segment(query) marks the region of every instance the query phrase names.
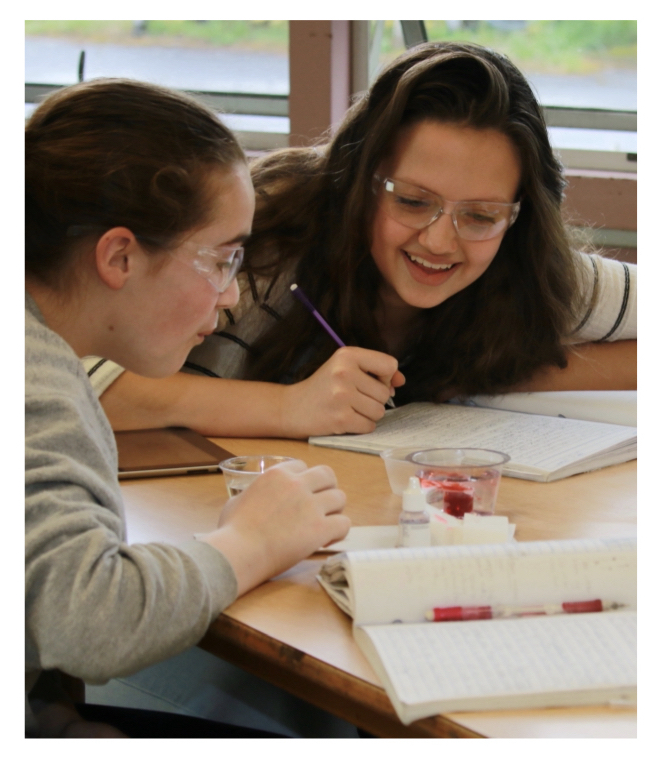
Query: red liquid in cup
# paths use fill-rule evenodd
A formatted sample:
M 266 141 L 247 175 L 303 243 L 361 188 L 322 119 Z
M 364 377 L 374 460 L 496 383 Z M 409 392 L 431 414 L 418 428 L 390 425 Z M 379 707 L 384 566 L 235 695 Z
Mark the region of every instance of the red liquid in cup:
M 472 512 L 474 503 L 474 487 L 469 480 L 462 476 L 456 476 L 440 475 L 436 477 L 431 474 L 420 478 L 421 488 L 432 488 L 443 493 L 443 511 L 457 518 L 461 518 L 468 512 Z
M 472 486 L 468 484 L 457 483 L 447 480 L 441 483 L 439 487 L 444 491 L 443 509 L 446 513 L 459 518 L 463 517 L 465 513 L 469 513 L 473 511 L 473 504 L 474 494 Z
M 491 468 L 477 470 L 475 474 L 468 476 L 464 474 L 459 474 L 450 470 L 437 468 L 428 468 L 418 473 L 422 488 L 427 489 L 434 489 L 426 501 L 432 505 L 455 517 L 461 518 L 467 513 L 472 512 L 483 515 L 489 515 L 493 514 L 500 474 L 498 470 Z

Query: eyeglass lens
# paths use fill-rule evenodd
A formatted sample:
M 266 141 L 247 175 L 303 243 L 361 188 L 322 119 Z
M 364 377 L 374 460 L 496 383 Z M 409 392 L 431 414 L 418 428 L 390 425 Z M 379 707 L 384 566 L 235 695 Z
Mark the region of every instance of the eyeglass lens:
M 455 229 L 460 237 L 469 240 L 486 240 L 497 236 L 513 223 L 518 211 L 518 205 L 483 202 L 449 202 L 406 183 L 387 178 L 381 181 L 383 192 L 382 197 L 387 214 L 398 222 L 413 228 L 424 229 L 446 211 L 451 215 Z
M 220 292 L 225 291 L 236 276 L 242 264 L 244 252 L 243 248 L 238 248 L 230 252 L 230 256 L 222 259 L 218 252 L 210 249 L 204 249 L 199 251 L 196 257 L 192 262 L 193 267 L 199 274 L 203 276 Z

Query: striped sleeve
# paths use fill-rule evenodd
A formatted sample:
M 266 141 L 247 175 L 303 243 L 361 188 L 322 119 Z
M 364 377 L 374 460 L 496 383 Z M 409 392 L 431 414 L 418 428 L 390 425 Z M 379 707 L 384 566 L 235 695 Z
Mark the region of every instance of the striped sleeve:
M 93 356 L 87 356 L 82 359 L 83 365 L 94 390 L 97 396 L 101 396 L 110 385 L 123 373 L 124 368 L 112 361 Z
M 576 328 L 566 340 L 572 344 L 587 342 L 633 339 L 637 338 L 637 265 L 592 255 L 580 254 L 584 300 L 582 316 Z

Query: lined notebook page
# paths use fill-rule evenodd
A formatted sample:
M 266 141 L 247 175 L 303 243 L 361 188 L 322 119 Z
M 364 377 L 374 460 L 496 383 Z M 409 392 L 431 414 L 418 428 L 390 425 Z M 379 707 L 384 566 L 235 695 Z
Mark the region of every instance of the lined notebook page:
M 364 626 L 355 628 L 356 638 L 385 685 L 394 704 L 434 704 L 434 709 L 408 717 L 407 721 L 443 711 L 484 710 L 499 708 L 538 707 L 558 703 L 572 704 L 571 694 L 584 690 L 592 691 L 582 702 L 601 702 L 622 697 L 621 689 L 636 687 L 636 612 L 615 612 L 455 623 Z
M 600 598 L 613 600 L 635 610 L 636 604 L 637 543 L 635 539 L 576 539 L 527 542 L 513 544 L 372 550 L 346 553 L 346 560 L 339 556 L 327 563 L 329 569 L 341 568 L 348 579 L 354 620 L 358 624 L 423 621 L 426 610 L 436 607 L 456 605 L 529 605 Z
M 464 444 L 466 433 L 470 433 L 470 440 L 484 448 L 502 451 L 510 455 L 512 461 L 504 468 L 504 474 L 508 474 L 514 466 L 531 467 L 550 472 L 636 438 L 636 428 L 609 424 L 444 404 L 413 403 L 386 413 L 373 433 L 362 435 L 328 436 L 311 438 L 310 443 L 371 452 L 378 452 L 390 447 L 405 447 L 420 448 L 426 443 L 434 445 L 441 443 Z

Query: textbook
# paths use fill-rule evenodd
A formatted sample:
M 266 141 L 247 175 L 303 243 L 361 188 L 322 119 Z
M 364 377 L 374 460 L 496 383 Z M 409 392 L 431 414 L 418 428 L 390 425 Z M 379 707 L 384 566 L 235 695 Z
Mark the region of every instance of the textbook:
M 511 460 L 504 465 L 502 475 L 542 482 L 555 480 L 634 459 L 637 454 L 637 431 L 635 427 L 555 416 L 517 412 L 466 405 L 423 403 L 411 403 L 387 412 L 371 434 L 311 437 L 308 442 L 315 445 L 372 453 L 379 453 L 389 448 L 411 447 L 411 451 L 442 447 L 459 448 L 478 447 L 507 453 Z
M 335 603 L 353 619 L 353 635 L 385 689 L 401 721 L 405 724 L 432 715 L 449 712 L 607 704 L 632 705 L 636 703 L 636 572 L 637 548 L 635 539 L 545 541 L 466 546 L 379 549 L 340 553 L 324 562 L 318 580 Z M 604 611 L 458 621 L 430 622 L 425 619 L 430 609 L 451 607 L 540 608 L 597 600 L 604 602 Z

